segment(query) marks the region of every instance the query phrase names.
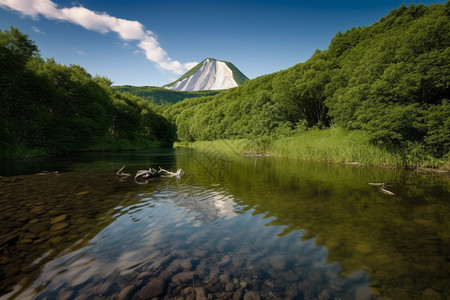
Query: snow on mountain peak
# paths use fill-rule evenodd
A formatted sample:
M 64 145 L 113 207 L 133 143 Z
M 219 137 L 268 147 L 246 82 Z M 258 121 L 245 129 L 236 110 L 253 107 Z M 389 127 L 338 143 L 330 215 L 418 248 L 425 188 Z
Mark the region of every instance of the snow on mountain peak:
M 215 59 L 207 58 L 199 64 L 182 76 L 176 81 L 163 87 L 170 89 L 181 91 L 191 91 L 214 90 L 219 90 L 233 88 L 243 83 L 247 78 L 235 66 L 230 63 Z

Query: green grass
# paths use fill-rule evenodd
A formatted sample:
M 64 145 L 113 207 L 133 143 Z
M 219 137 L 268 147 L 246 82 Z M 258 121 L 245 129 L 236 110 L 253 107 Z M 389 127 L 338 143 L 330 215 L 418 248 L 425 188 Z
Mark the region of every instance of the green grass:
M 293 136 L 277 138 L 265 137 L 250 139 L 224 140 L 208 141 L 197 141 L 192 143 L 184 142 L 179 142 L 174 145 L 176 147 L 185 147 L 194 148 L 200 150 L 218 150 L 225 153 L 242 155 L 247 152 L 250 153 L 263 153 L 278 157 L 310 161 L 317 161 L 329 163 L 349 164 L 386 167 L 397 167 L 408 168 L 429 167 L 438 168 L 446 170 L 450 169 L 450 164 L 446 161 L 429 160 L 428 158 L 416 159 L 406 159 L 412 154 L 398 151 L 394 152 L 388 150 L 370 143 L 369 135 L 362 131 L 350 131 L 338 128 L 336 129 L 310 130 Z
M 202 151 L 214 151 L 216 150 L 228 155 L 241 155 L 247 152 L 256 152 L 256 148 L 250 146 L 250 141 L 246 139 L 242 139 L 228 140 L 223 139 L 223 140 L 208 141 L 204 141 L 186 142 L 187 141 L 173 143 L 175 148 L 193 148 Z
M 282 138 L 274 141 L 269 147 L 270 151 L 277 156 L 306 160 L 317 161 L 321 161 L 331 163 L 357 164 L 398 167 L 402 165 L 402 159 L 400 155 L 392 153 L 369 142 L 369 137 L 366 133 L 359 131 L 349 131 L 341 129 L 328 129 L 326 130 L 313 130 L 305 132 L 295 136 Z

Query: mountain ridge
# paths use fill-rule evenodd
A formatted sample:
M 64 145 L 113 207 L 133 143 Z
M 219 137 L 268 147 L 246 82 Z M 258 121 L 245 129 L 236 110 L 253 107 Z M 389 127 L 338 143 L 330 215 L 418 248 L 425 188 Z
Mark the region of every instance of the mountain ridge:
M 216 90 L 222 90 L 242 85 L 248 78 L 235 66 L 231 62 L 220 60 L 213 58 L 206 58 L 175 81 L 163 86 L 163 88 L 181 91 L 193 91 Z

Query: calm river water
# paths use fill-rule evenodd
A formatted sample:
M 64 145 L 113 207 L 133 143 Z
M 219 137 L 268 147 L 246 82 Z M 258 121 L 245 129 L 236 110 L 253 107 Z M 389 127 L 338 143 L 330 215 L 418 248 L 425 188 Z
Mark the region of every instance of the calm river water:
M 62 159 L 36 159 L 19 162 L 0 162 L 0 299 L 326 299 L 449 299 L 450 293 L 450 175 L 387 169 L 299 162 L 271 157 L 224 156 L 213 149 L 198 151 L 187 149 L 157 149 L 143 152 L 95 153 L 78 154 Z M 160 166 L 173 171 L 180 167 L 187 173 L 181 178 L 161 178 L 139 185 L 131 179 L 119 181 L 114 173 L 124 165 L 126 171 L 134 175 L 137 170 Z

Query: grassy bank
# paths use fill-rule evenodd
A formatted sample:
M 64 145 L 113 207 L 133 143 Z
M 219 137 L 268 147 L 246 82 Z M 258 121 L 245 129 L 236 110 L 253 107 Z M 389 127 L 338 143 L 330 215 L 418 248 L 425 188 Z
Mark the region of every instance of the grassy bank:
M 324 130 L 312 130 L 300 133 L 294 136 L 277 138 L 265 137 L 250 139 L 203 141 L 199 141 L 191 143 L 183 142 L 176 143 L 174 147 L 186 147 L 209 151 L 214 150 L 232 154 L 257 153 L 262 153 L 275 156 L 301 160 L 318 161 L 329 163 L 358 164 L 373 166 L 414 168 L 421 167 L 430 167 L 450 170 L 450 163 L 447 161 L 438 161 L 422 155 L 413 152 L 389 151 L 383 148 L 370 143 L 368 134 L 361 131 L 350 131 L 342 129 L 328 129 Z
M 396 167 L 402 165 L 402 159 L 400 155 L 388 152 L 388 151 L 370 144 L 368 135 L 363 132 L 353 131 L 349 131 L 341 129 L 329 129 L 325 130 L 316 130 L 308 131 L 296 136 L 283 138 L 274 141 L 270 148 L 271 152 L 278 156 L 286 157 L 305 160 L 314 160 L 332 163 L 348 163 L 383 166 L 391 166 Z

